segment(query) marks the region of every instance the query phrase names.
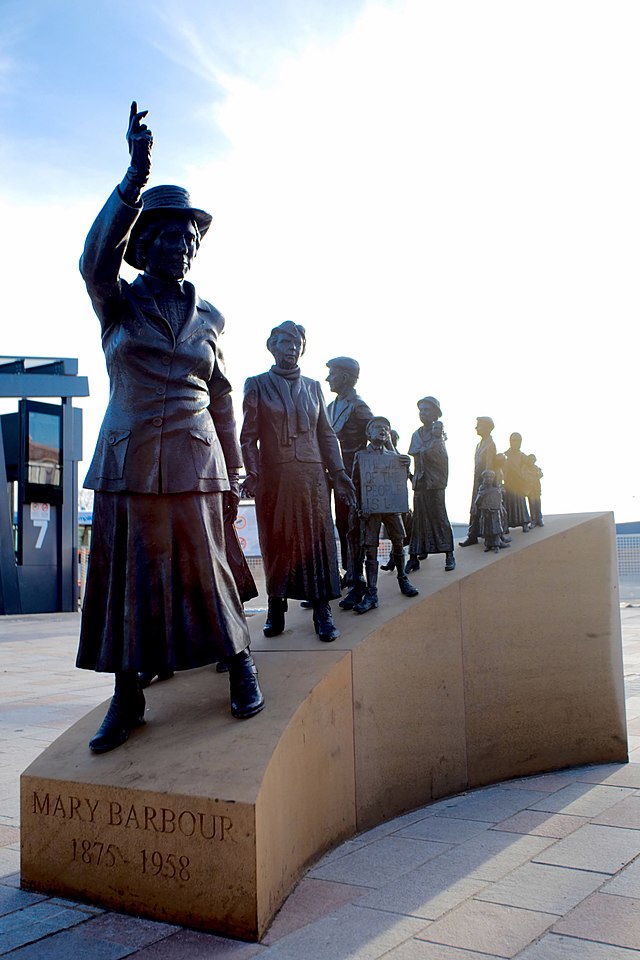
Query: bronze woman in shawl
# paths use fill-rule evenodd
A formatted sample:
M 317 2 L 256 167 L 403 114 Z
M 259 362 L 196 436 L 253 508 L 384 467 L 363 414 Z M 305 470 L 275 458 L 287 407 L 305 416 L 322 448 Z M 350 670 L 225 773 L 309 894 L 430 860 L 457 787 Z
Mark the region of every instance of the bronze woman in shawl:
M 247 476 L 244 487 L 245 495 L 256 499 L 256 513 L 269 602 L 264 632 L 266 636 L 276 636 L 284 630 L 287 599 L 307 600 L 312 604 L 314 625 L 320 640 L 333 641 L 339 634 L 333 622 L 329 601 L 340 596 L 340 583 L 333 521 L 330 508 L 328 476 L 332 479 L 336 495 L 355 505 L 354 487 L 345 471 L 336 434 L 330 424 L 320 383 L 301 375 L 298 362 L 306 343 L 304 328 L 288 320 L 271 330 L 267 345 L 276 362 L 268 372 L 249 378 L 245 385 L 243 426 L 240 439 Z

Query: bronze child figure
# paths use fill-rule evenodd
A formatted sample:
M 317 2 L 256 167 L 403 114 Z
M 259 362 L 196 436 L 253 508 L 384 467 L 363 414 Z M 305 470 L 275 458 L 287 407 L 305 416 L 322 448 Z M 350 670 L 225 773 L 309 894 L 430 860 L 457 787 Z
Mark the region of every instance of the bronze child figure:
M 409 453 L 414 459 L 413 487 L 414 491 L 412 532 L 409 548 L 410 557 L 406 567 L 407 573 L 419 569 L 421 559 L 425 559 L 430 554 L 445 554 L 445 571 L 455 570 L 453 531 L 448 518 L 445 501 L 445 492 L 448 481 L 448 460 L 442 423 L 439 419 L 442 415 L 440 404 L 433 396 L 421 398 L 417 404 L 422 425 L 412 436 Z
M 377 589 L 378 569 L 377 552 L 381 527 L 384 523 L 391 542 L 399 588 L 406 597 L 415 597 L 419 592 L 406 576 L 403 545 L 405 536 L 402 515 L 408 511 L 407 479 L 410 460 L 408 456 L 397 453 L 390 448 L 390 423 L 385 417 L 374 417 L 367 426 L 368 445 L 365 450 L 356 453 L 354 462 L 353 479 L 358 497 L 361 526 L 365 550 L 365 563 L 367 587 L 364 596 L 353 608 L 356 613 L 363 614 L 378 606 L 378 593 Z
M 497 553 L 501 549 L 509 547 L 509 543 L 503 541 L 502 492 L 494 470 L 484 470 L 481 475 L 481 480 L 474 505 L 478 523 L 479 535 L 484 538 L 484 551 L 488 553 L 492 550 Z
M 230 393 L 218 345 L 225 318 L 209 303 L 200 299 L 185 278 L 212 216 L 192 205 L 187 191 L 177 186 L 157 186 L 142 193 L 151 170 L 152 135 L 134 101 L 131 107 L 127 137 L 131 159 L 129 168 L 91 227 L 79 266 L 100 325 L 110 384 L 110 398 L 85 486 L 95 491 L 92 544 L 77 661 L 78 667 L 115 673 L 115 692 L 102 726 L 89 744 L 99 754 L 123 744 L 132 729 L 144 723 L 145 700 L 137 673 L 156 675 L 226 660 L 229 667 L 231 713 L 238 719 L 253 717 L 265 704 L 249 648 L 249 634 L 225 539 L 225 516 L 236 516 L 241 460 Z M 142 272 L 131 285 L 119 276 L 123 259 Z

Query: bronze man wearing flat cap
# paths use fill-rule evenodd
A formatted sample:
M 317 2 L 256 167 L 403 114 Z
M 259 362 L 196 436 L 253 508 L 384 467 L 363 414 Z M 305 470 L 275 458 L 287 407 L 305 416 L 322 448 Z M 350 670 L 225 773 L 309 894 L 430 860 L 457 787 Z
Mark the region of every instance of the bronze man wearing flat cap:
M 225 321 L 213 305 L 200 299 L 185 278 L 212 216 L 192 206 L 188 193 L 179 186 L 158 186 L 143 193 L 151 168 L 152 135 L 133 102 L 127 135 L 131 160 L 128 171 L 99 214 L 88 235 L 79 267 L 102 327 L 102 340 L 110 381 L 110 398 L 85 486 L 95 490 L 91 554 L 77 661 L 78 667 L 115 673 L 115 692 L 104 722 L 89 744 L 99 754 L 123 744 L 131 730 L 144 722 L 145 703 L 137 672 L 153 674 L 228 661 L 232 714 L 239 719 L 253 716 L 265 705 L 249 649 L 249 635 L 236 580 L 238 576 L 246 597 L 255 594 L 248 571 L 233 551 L 224 520 L 235 518 L 239 496 L 238 476 L 242 463 L 229 391 L 218 343 Z M 123 259 L 143 272 L 131 285 L 119 276 Z

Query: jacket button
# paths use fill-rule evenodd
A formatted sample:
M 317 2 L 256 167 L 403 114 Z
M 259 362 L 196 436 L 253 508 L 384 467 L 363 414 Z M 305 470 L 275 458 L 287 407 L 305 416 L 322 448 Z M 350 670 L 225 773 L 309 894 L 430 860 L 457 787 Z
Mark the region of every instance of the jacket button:
M 158 427 L 162 426 L 163 422 L 162 418 L 160 417 L 154 417 L 152 421 L 152 424 L 157 427 Z
M 157 386 L 159 387 L 156 387 L 156 391 L 157 395 L 164 395 L 165 393 L 165 387 L 161 386 Z
M 161 359 L 162 364 L 167 365 L 167 367 L 170 363 L 172 359 L 168 356 L 164 355 Z

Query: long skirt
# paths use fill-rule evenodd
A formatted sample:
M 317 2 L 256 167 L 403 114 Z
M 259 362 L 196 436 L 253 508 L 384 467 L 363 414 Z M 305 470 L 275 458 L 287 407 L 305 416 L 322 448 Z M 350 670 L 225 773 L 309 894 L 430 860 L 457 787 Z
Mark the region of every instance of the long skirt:
M 77 667 L 102 671 L 154 671 L 166 669 L 182 670 L 206 665 L 241 651 L 249 645 L 249 634 L 236 582 L 227 558 L 221 493 L 191 493 L 158 495 L 96 492 L 94 503 L 91 550 L 83 609 Z
M 414 492 L 413 507 L 413 519 L 409 552 L 416 555 L 444 553 L 452 552 L 454 548 L 453 533 L 446 510 L 444 489 L 432 489 L 424 490 L 418 489 Z
M 511 491 L 505 489 L 504 494 L 504 499 L 507 515 L 508 523 L 510 527 L 524 526 L 530 522 L 530 517 L 525 497 Z
M 341 596 L 334 526 L 330 510 L 329 489 L 323 464 L 292 461 L 269 467 L 261 473 L 256 498 L 256 513 L 260 545 L 264 566 L 267 592 L 269 596 L 313 601 L 327 601 Z

